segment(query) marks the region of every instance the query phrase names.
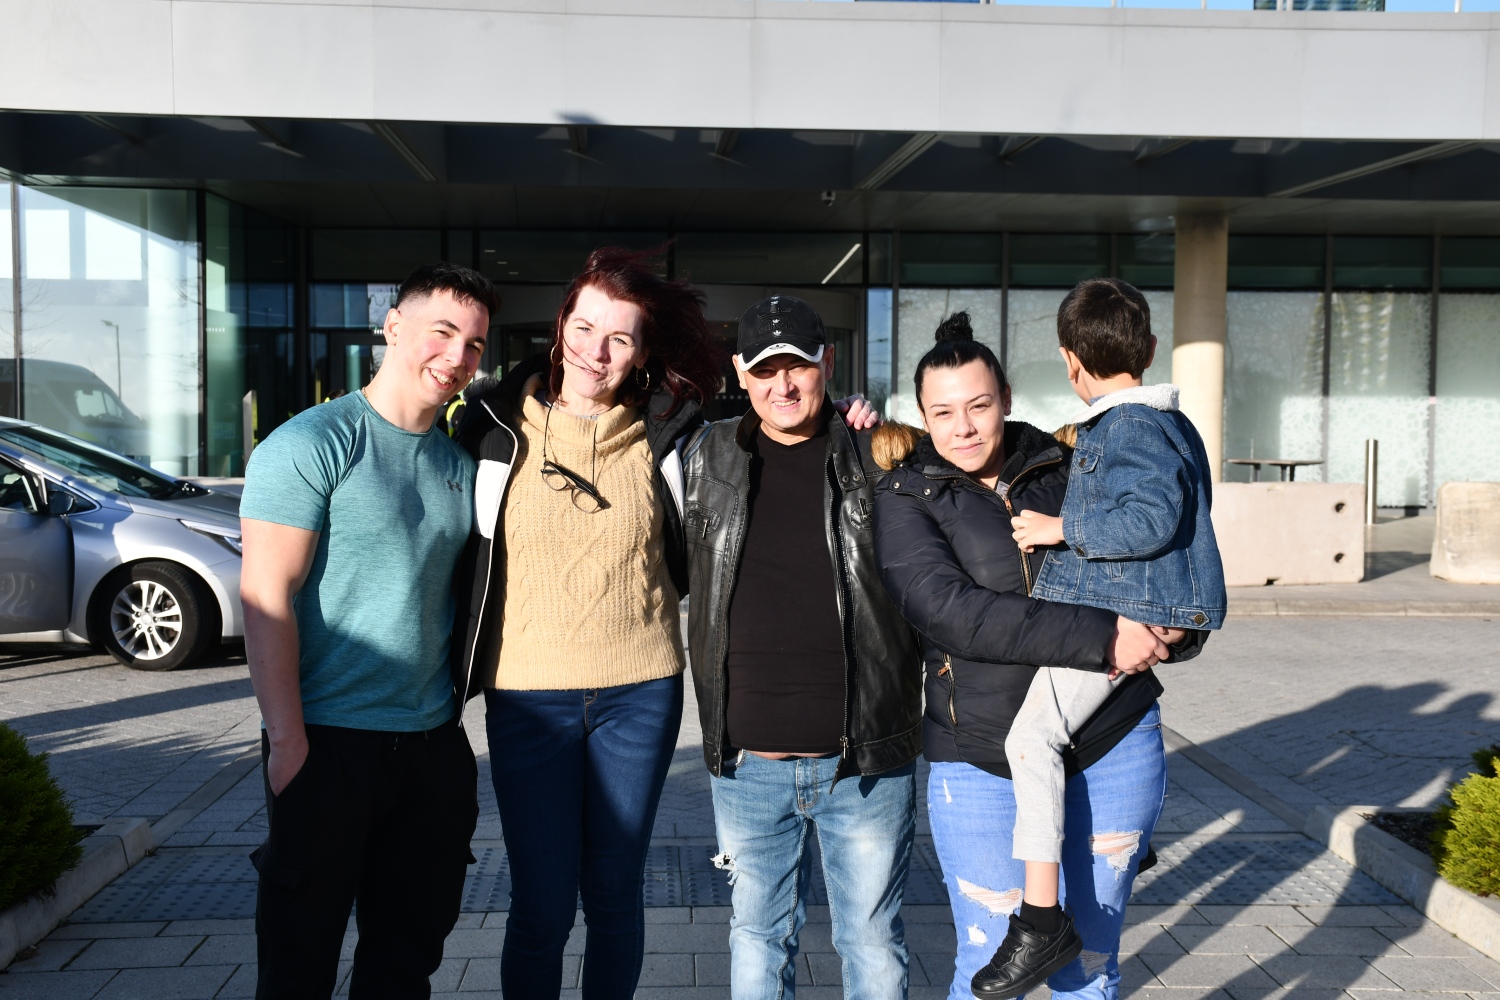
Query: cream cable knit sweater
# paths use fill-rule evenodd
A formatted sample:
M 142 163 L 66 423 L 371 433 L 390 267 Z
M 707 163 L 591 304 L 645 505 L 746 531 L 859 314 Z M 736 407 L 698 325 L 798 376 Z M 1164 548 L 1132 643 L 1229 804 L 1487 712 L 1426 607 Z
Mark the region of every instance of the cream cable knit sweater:
M 685 657 L 679 627 L 678 596 L 664 560 L 663 514 L 654 484 L 654 466 L 643 427 L 632 408 L 618 406 L 590 420 L 555 407 L 547 424 L 548 407 L 535 397 L 536 384 L 527 385 L 518 419 L 519 445 L 503 509 L 505 596 L 499 653 L 479 662 L 488 664 L 487 687 L 511 690 L 591 689 L 664 678 L 684 671 Z M 545 426 L 549 459 L 592 481 L 609 506 L 587 514 L 573 504 L 570 491 L 552 491 L 540 476 Z

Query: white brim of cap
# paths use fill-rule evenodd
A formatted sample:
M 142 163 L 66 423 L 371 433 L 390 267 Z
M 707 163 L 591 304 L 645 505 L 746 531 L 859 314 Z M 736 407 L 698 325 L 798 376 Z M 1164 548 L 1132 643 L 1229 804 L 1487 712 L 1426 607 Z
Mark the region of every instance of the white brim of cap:
M 739 354 L 735 355 L 736 364 L 743 370 L 748 370 L 766 358 L 781 354 L 794 354 L 816 364 L 822 361 L 827 345 L 820 346 L 815 353 L 811 354 L 789 343 L 779 342 L 769 345 L 753 357 L 748 359 Z

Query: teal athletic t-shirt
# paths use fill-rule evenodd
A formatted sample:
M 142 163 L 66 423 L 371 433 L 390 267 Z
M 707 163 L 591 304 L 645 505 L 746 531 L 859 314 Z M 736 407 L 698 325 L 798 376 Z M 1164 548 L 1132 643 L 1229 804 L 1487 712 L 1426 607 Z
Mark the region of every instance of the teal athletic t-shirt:
M 404 431 L 382 418 L 359 391 L 299 413 L 257 446 L 248 465 L 240 516 L 321 532 L 310 573 L 294 602 L 300 642 L 300 686 L 306 723 L 392 732 L 420 732 L 448 722 L 458 710 L 447 662 L 453 618 L 452 572 L 472 526 L 475 462 L 437 427 L 421 435 Z

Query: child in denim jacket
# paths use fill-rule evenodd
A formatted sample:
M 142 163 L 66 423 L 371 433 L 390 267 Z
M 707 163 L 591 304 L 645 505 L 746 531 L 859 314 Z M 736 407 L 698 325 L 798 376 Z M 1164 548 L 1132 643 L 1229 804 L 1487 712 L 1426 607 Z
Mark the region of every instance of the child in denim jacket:
M 1050 545 L 1031 597 L 1100 607 L 1147 625 L 1167 643 L 1181 639 L 1181 629 L 1220 629 L 1227 603 L 1219 554 L 1210 518 L 1211 474 L 1201 437 L 1179 409 L 1176 386 L 1140 384 L 1156 350 L 1147 303 L 1137 288 L 1113 278 L 1081 282 L 1064 300 L 1057 315 L 1060 346 L 1072 387 L 1090 407 L 1078 422 L 1073 464 L 1060 518 L 1023 510 L 1013 519 L 1014 537 L 1024 552 Z M 1037 673 L 1005 743 L 1017 806 L 1013 856 L 1027 863 L 1022 913 L 991 962 L 973 978 L 974 996 L 1004 1000 L 1032 989 L 1074 959 L 1082 948 L 1070 916 L 1058 906 L 1058 874 L 1063 836 L 1064 753 L 1072 735 L 1113 692 L 1118 675 L 1044 666 Z

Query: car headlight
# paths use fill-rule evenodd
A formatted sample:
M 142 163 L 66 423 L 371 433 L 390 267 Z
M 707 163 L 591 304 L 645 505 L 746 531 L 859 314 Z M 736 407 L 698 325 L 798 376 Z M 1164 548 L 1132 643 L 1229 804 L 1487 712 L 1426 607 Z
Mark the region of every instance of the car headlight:
M 183 519 L 181 523 L 188 529 L 213 538 L 236 555 L 242 555 L 242 544 L 240 531 L 236 528 L 230 528 L 208 523 Z

